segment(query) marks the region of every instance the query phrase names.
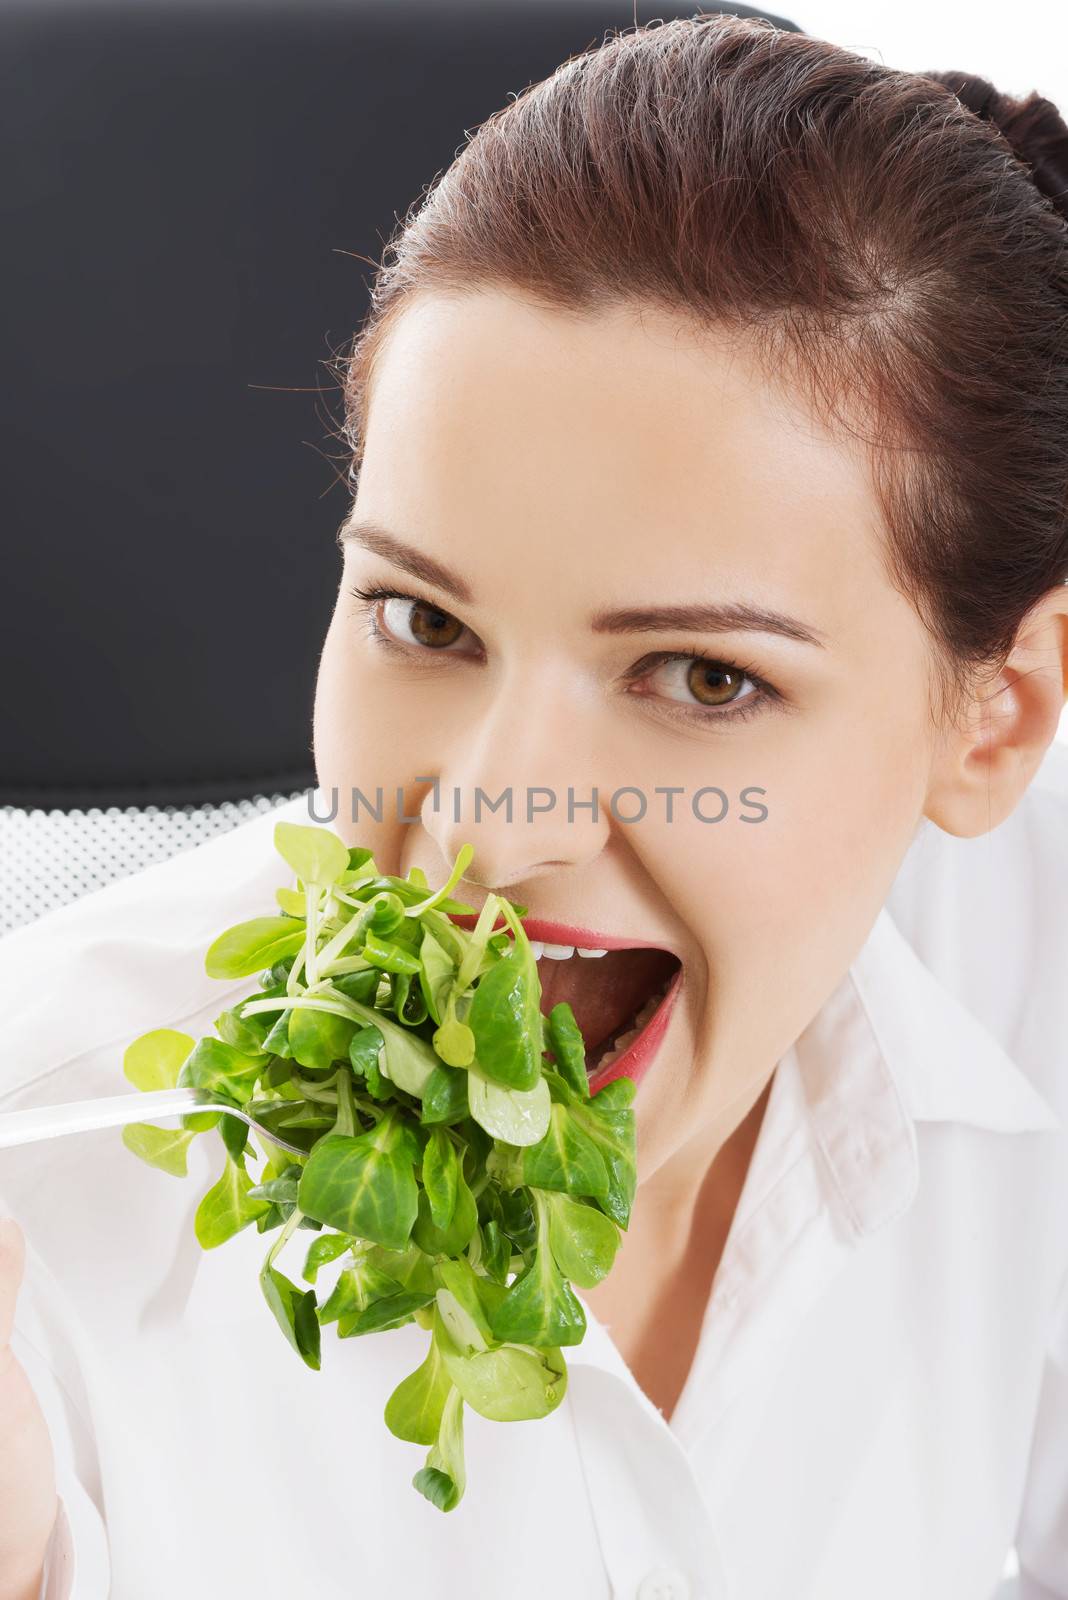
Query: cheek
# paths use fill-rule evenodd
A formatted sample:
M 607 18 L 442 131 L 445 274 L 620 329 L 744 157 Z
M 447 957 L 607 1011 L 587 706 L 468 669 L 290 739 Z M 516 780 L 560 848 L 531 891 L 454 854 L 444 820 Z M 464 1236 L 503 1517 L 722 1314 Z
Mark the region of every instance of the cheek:
M 339 605 L 331 621 L 321 650 L 316 680 L 313 719 L 314 754 L 318 783 L 325 792 L 342 783 L 350 760 L 353 745 L 359 737 L 359 728 L 353 726 L 358 703 L 349 666 L 350 645 L 344 636 L 344 628 Z
M 337 786 L 342 798 L 342 811 L 346 809 L 345 798 L 354 784 L 371 796 L 376 785 L 401 782 L 395 759 L 396 740 L 390 736 L 391 724 L 400 727 L 389 698 L 374 681 L 367 657 L 367 643 L 355 635 L 356 624 L 345 614 L 343 601 L 335 611 L 320 654 L 314 702 L 314 750 L 318 783 L 325 792 Z
M 768 817 L 754 824 L 737 822 L 715 844 L 705 845 L 710 906 L 714 897 L 716 926 L 771 942 L 785 954 L 822 928 L 847 951 L 863 937 L 886 897 L 922 813 L 926 771 L 922 744 L 902 725 L 896 730 L 871 718 L 859 718 L 834 731 L 810 729 L 810 737 L 793 747 L 789 763 L 778 763 L 763 781 Z
M 397 815 L 396 787 L 405 786 L 406 814 L 414 803 L 415 777 L 435 770 L 436 753 L 450 741 L 439 702 L 425 693 L 425 685 L 418 677 L 407 678 L 377 658 L 376 647 L 361 634 L 361 624 L 347 615 L 342 602 L 334 614 L 321 651 L 314 699 L 313 734 L 317 781 L 329 799 L 332 788 L 338 790 L 340 815 L 351 822 L 353 786 L 361 790 L 368 803 L 375 804 L 380 789 L 383 819 Z M 367 804 L 360 803 L 355 830 L 361 844 L 373 821 Z M 462 737 L 462 721 L 454 737 Z
M 871 929 L 915 830 L 922 794 L 915 761 L 869 730 L 865 741 L 855 736 L 838 741 L 813 737 L 814 759 L 799 750 L 789 764 L 763 765 L 768 817 L 756 823 L 735 822 L 707 828 L 690 846 L 688 876 L 677 872 L 678 906 L 704 949 L 706 980 L 693 990 L 693 1025 L 698 1035 L 697 1076 L 719 1075 L 721 1097 L 728 1100 L 747 1076 L 780 1057 L 838 983 Z

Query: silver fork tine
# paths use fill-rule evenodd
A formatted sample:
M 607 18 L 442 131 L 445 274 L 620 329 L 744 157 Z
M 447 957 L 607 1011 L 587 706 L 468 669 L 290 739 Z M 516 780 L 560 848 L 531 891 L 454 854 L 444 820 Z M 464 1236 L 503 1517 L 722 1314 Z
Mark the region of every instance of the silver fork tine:
M 64 1135 L 118 1126 L 133 1122 L 165 1120 L 198 1111 L 222 1111 L 247 1123 L 249 1127 L 280 1148 L 304 1156 L 307 1152 L 277 1136 L 242 1110 L 219 1104 L 192 1087 L 140 1092 L 0 1113 L 0 1149 Z

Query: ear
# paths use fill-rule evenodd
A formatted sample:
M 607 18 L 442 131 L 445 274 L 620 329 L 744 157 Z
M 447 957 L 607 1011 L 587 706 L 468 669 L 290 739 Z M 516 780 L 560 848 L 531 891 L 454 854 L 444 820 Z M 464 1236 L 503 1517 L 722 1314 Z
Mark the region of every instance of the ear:
M 1055 736 L 1068 694 L 1068 583 L 1053 588 L 1026 614 L 1006 663 L 993 678 L 987 677 L 975 690 L 956 728 L 944 734 L 934 763 L 923 814 L 952 836 L 975 837 L 989 831 L 1010 815 L 1022 797 Z

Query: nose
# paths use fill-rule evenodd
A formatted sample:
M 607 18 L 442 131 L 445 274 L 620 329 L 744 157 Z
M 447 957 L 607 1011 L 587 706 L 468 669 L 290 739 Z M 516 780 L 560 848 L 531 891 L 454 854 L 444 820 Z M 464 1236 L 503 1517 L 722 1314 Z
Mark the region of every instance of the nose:
M 538 694 L 523 694 L 511 672 L 500 684 L 480 715 L 465 723 L 436 774 L 425 775 L 430 785 L 421 803 L 420 822 L 440 848 L 445 865 L 451 865 L 463 843 L 471 843 L 474 853 L 455 895 L 462 895 L 462 881 L 498 891 L 550 873 L 587 867 L 601 852 L 609 838 L 610 820 L 603 790 L 595 796 L 595 739 L 563 681 L 554 685 L 544 669 L 536 671 Z

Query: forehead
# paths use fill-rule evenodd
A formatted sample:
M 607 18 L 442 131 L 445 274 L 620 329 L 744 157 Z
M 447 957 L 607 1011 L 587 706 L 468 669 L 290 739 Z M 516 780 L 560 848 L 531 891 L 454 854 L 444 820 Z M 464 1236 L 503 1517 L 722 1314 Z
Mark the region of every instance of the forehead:
M 454 296 L 424 295 L 414 300 L 394 324 L 375 362 L 360 486 L 360 509 L 413 535 L 445 540 L 462 560 L 470 547 L 484 570 L 491 539 L 498 547 L 582 550 L 620 566 L 656 557 L 658 572 L 692 582 L 695 555 L 714 583 L 717 568 L 756 587 L 772 573 L 789 588 L 823 589 L 830 567 L 870 584 L 883 583 L 881 520 L 865 456 L 851 440 L 832 436 L 785 385 L 768 378 L 751 346 L 713 330 L 699 330 L 657 307 L 621 305 L 581 314 L 546 309 L 513 290 L 493 290 Z

